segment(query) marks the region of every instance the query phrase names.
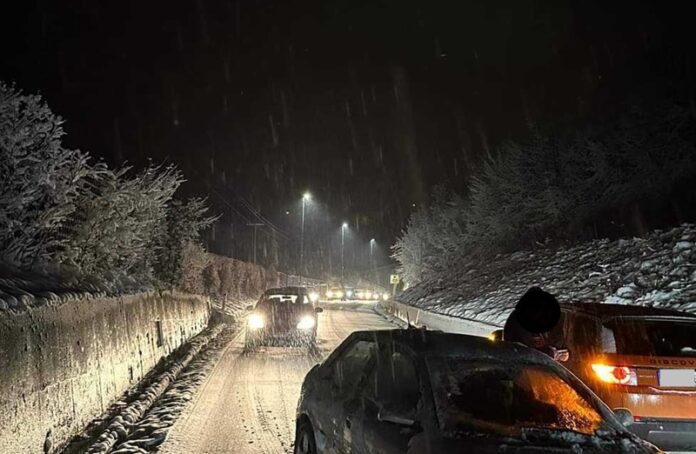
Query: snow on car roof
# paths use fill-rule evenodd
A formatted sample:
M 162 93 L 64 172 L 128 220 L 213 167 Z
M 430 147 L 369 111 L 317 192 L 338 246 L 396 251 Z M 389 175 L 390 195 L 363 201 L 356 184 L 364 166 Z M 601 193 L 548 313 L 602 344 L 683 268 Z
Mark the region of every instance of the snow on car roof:
M 265 291 L 263 295 L 299 295 L 307 293 L 307 289 L 303 287 L 281 287 L 277 288 L 272 288 Z
M 495 342 L 483 337 L 418 329 L 395 329 L 395 330 L 361 331 L 356 332 L 352 335 L 382 341 L 393 340 L 399 343 L 404 344 L 419 354 L 428 357 L 447 357 L 476 360 L 495 360 L 534 363 L 555 366 L 554 361 L 544 354 L 520 344 L 508 342 Z

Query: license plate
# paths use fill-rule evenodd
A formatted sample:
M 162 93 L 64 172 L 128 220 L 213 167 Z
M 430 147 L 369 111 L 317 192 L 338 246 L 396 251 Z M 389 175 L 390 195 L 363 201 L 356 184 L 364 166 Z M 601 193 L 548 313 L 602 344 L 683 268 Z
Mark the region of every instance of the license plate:
M 659 369 L 659 385 L 667 387 L 696 387 L 696 370 L 692 369 Z

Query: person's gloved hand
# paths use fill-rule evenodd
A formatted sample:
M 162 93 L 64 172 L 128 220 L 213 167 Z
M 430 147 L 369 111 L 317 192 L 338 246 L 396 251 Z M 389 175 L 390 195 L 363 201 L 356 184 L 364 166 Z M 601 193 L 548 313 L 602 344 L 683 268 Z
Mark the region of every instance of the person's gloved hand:
M 559 349 L 552 347 L 551 346 L 551 350 L 553 354 L 552 357 L 555 361 L 561 362 L 565 362 L 569 360 L 569 351 L 566 349 Z

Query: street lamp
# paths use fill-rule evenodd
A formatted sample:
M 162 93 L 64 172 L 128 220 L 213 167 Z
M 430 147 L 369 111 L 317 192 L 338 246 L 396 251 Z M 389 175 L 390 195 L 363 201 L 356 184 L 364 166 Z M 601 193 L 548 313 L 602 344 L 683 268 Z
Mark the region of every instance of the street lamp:
M 300 286 L 302 286 L 302 278 L 304 270 L 303 262 L 304 258 L 304 231 L 305 215 L 305 211 L 306 203 L 311 199 L 311 195 L 309 192 L 305 192 L 302 197 L 302 203 L 301 224 L 300 253 Z
M 370 247 L 369 251 L 370 265 L 372 273 L 371 272 L 373 280 L 374 278 L 374 267 L 373 252 L 376 241 L 373 237 L 369 243 Z
M 345 236 L 345 232 L 348 227 L 348 224 L 344 221 L 341 227 L 341 280 L 343 284 L 344 278 L 344 254 Z

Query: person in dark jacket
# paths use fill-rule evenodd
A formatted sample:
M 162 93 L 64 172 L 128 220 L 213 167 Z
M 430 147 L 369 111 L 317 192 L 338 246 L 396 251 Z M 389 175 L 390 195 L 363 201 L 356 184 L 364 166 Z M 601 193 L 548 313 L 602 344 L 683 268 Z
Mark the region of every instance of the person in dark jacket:
M 568 361 L 568 351 L 563 348 L 563 339 L 551 339 L 549 333 L 559 323 L 561 316 L 560 305 L 554 296 L 538 287 L 531 287 L 519 300 L 515 308 L 506 321 L 503 332 L 503 341 L 517 342 L 538 350 L 558 361 Z

